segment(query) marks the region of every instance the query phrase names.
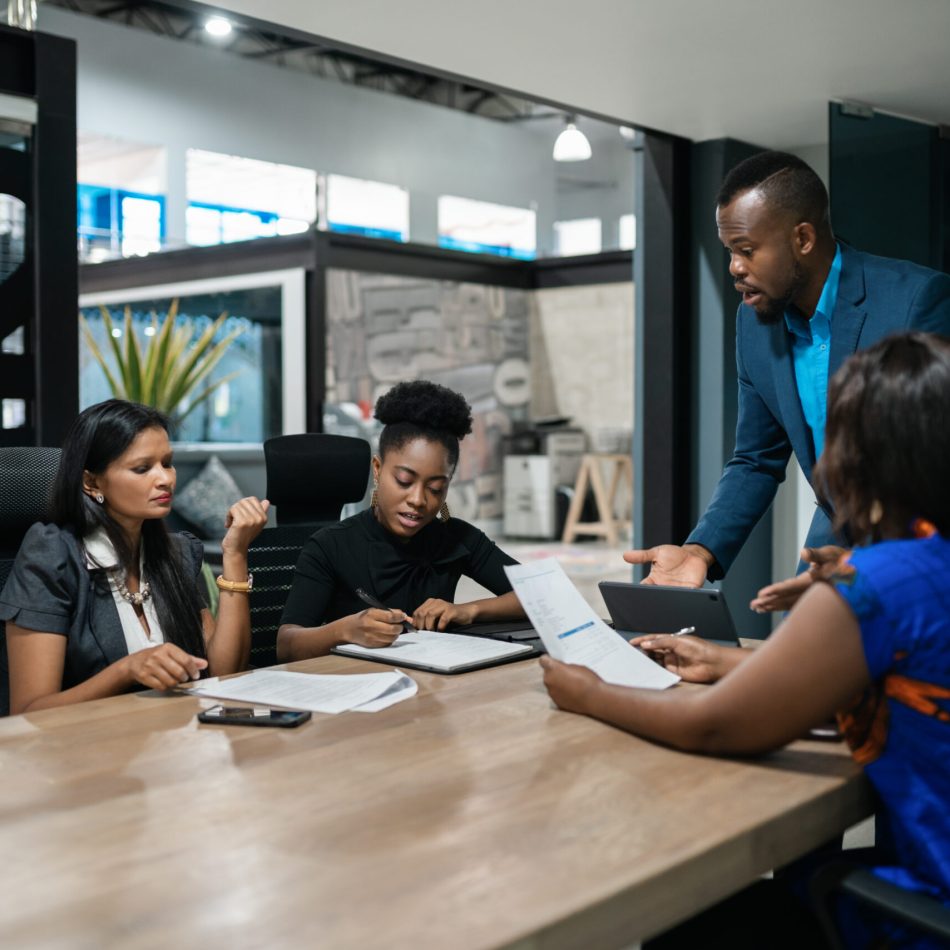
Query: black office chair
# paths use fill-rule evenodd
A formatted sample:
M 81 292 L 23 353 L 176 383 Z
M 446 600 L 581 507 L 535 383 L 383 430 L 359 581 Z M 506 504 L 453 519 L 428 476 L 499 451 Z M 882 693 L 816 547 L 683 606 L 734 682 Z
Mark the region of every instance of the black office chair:
M 360 501 L 364 497 L 369 477 L 370 447 L 364 439 L 328 434 L 300 434 L 273 438 L 264 443 L 268 498 L 276 511 L 277 527 L 264 529 L 251 545 L 248 554 L 248 566 L 254 577 L 254 591 L 251 603 L 251 667 L 261 667 L 276 664 L 276 639 L 282 613 L 291 588 L 297 559 L 305 542 L 316 529 L 338 521 L 344 504 Z
M 1 447 L 0 452 L 0 592 L 6 583 L 24 535 L 32 524 L 45 519 L 49 496 L 59 463 L 60 452 L 58 448 L 36 447 Z M 4 624 L 0 621 L 0 716 L 7 715 L 9 710 L 9 687 Z
M 816 872 L 810 883 L 811 898 L 830 950 L 844 950 L 844 944 L 838 929 L 834 911 L 835 898 L 844 896 L 879 916 L 906 925 L 922 935 L 941 937 L 950 947 L 950 908 L 925 894 L 906 890 L 878 877 L 866 868 L 844 859 L 827 865 Z

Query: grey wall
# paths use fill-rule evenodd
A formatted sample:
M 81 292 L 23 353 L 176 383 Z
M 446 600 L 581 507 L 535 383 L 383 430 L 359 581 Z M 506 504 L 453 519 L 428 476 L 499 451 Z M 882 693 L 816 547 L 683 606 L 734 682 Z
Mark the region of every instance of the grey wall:
M 562 163 L 556 169 L 556 221 L 598 216 L 602 221 L 603 250 L 618 248 L 619 217 L 633 212 L 635 200 L 634 190 L 635 164 L 633 151 L 624 145 L 616 129 L 610 129 L 610 137 L 590 135 L 593 154 L 588 161 L 577 163 Z M 579 127 L 585 128 L 582 120 Z
M 209 49 L 40 5 L 40 29 L 78 40 L 78 126 L 82 130 L 168 148 L 168 238 L 183 240 L 185 204 L 185 151 L 192 147 L 398 184 L 411 192 L 411 239 L 436 243 L 436 201 L 441 193 L 537 209 L 539 251 L 550 252 L 553 222 L 558 216 L 555 175 L 562 169 L 550 156 L 556 129 L 502 123 L 400 97 L 353 87 Z M 610 201 L 597 192 L 594 210 L 571 216 L 611 214 Z M 627 210 L 632 200 L 627 196 L 615 217 Z

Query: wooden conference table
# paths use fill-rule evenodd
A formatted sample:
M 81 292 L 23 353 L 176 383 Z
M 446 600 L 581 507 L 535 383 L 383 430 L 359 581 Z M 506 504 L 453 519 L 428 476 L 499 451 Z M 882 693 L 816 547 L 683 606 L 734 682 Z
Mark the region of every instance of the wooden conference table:
M 668 751 L 591 720 L 555 711 L 544 691 L 537 662 L 531 661 L 453 677 L 414 673 L 420 694 L 378 714 L 317 715 L 297 730 L 199 725 L 194 713 L 209 700 L 148 694 L 130 695 L 0 721 L 0 945 L 5 947 L 98 948 L 472 947 L 620 947 L 657 933 L 839 833 L 872 812 L 868 786 L 841 746 L 802 741 L 757 761 L 717 760 Z M 380 671 L 379 665 L 327 657 L 291 665 L 291 669 L 330 672 Z

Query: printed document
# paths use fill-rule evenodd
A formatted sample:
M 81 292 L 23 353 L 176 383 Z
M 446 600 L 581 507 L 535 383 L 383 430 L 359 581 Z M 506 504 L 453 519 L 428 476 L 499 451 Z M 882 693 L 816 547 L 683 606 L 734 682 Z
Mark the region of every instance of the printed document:
M 344 675 L 314 674 L 263 669 L 253 671 L 243 676 L 222 681 L 215 679 L 199 682 L 187 691 L 191 693 L 213 698 L 333 714 L 356 709 L 369 712 L 379 710 L 414 695 L 417 691 L 417 684 L 406 674 L 396 671 L 372 674 Z
M 506 566 L 505 570 L 522 605 L 550 655 L 559 661 L 588 667 L 608 683 L 634 687 L 661 689 L 678 682 L 680 677 L 651 660 L 608 627 L 594 612 L 554 558 L 550 558 L 519 565 Z

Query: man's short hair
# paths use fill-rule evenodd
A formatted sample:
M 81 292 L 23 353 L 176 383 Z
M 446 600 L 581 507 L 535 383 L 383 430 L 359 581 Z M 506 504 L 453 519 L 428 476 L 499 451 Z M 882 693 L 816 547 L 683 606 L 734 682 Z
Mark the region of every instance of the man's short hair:
M 822 181 L 809 165 L 794 155 L 776 151 L 766 151 L 757 154 L 736 165 L 726 176 L 717 196 L 717 207 L 723 207 L 731 203 L 737 195 L 751 189 L 758 189 L 764 194 L 770 206 L 793 215 L 797 221 L 807 221 L 817 228 L 830 227 L 828 194 Z

